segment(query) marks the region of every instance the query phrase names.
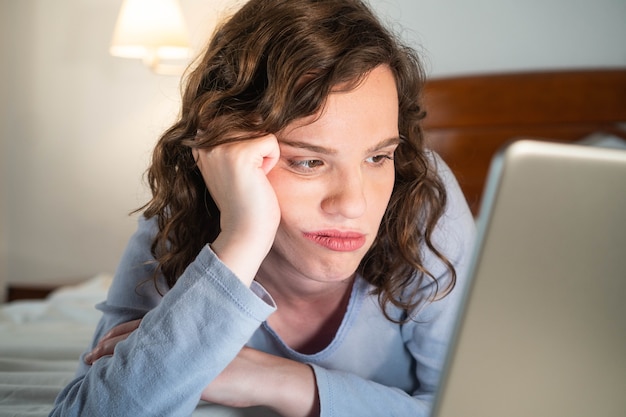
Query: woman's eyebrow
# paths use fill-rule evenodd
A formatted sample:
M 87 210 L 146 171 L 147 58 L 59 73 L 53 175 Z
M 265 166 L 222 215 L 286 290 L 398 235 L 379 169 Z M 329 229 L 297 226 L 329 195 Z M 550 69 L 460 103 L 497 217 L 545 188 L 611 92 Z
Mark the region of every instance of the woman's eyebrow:
M 371 153 L 387 147 L 392 146 L 399 145 L 402 141 L 403 140 L 399 137 L 393 137 L 386 139 L 373 146 L 369 148 L 368 147 L 367 153 Z
M 296 148 L 305 149 L 313 152 L 322 154 L 327 155 L 333 155 L 339 152 L 335 149 L 321 146 L 305 142 L 300 141 L 280 140 L 280 144 L 291 147 Z M 393 137 L 383 140 L 378 143 L 367 149 L 366 153 L 371 153 L 384 148 L 391 146 L 397 145 L 401 143 L 401 137 Z
M 290 147 L 304 149 L 317 153 L 328 155 L 332 155 L 338 152 L 336 149 L 328 148 L 300 141 L 280 140 L 279 143 Z

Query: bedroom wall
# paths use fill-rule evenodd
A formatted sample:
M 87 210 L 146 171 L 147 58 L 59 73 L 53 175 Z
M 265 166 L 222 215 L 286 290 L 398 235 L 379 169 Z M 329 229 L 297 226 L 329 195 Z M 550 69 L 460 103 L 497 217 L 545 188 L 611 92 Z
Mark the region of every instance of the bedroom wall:
M 58 284 L 113 270 L 137 220 L 128 213 L 146 201 L 147 193 L 141 178 L 157 135 L 175 118 L 178 102 L 178 79 L 154 75 L 137 62 L 108 56 L 108 44 L 121 0 L 0 0 L 2 20 L 2 126 L 1 133 L 0 282 Z M 626 66 L 625 30 L 626 2 L 622 0 L 531 0 L 523 1 L 511 0 L 370 0 L 374 7 L 390 20 L 399 20 L 406 29 L 403 35 L 421 47 L 430 75 L 437 76 L 475 72 L 598 66 Z M 181 0 L 195 46 L 199 47 L 210 30 L 216 11 L 229 1 Z

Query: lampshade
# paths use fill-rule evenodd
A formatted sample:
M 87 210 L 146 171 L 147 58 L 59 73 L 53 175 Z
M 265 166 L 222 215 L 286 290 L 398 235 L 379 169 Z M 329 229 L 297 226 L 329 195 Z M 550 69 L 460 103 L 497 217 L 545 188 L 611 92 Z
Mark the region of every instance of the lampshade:
M 110 53 L 114 56 L 142 59 L 148 65 L 153 67 L 163 60 L 180 60 L 188 58 L 190 54 L 190 47 L 189 38 L 180 6 L 177 0 L 124 0 L 116 23 L 110 48 Z

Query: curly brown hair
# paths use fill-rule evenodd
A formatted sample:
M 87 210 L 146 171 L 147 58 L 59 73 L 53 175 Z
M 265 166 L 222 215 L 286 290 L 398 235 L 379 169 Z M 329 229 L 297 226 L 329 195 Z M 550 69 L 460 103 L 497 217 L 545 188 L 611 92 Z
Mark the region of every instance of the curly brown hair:
M 446 204 L 446 191 L 424 146 L 421 121 L 425 115 L 419 100 L 424 78 L 417 52 L 403 44 L 379 21 L 364 2 L 357 0 L 251 0 L 217 29 L 205 51 L 189 70 L 183 85 L 182 110 L 178 120 L 162 135 L 154 151 L 152 162 L 147 174 L 153 197 L 143 208 L 146 218 L 157 217 L 159 230 L 151 246 L 158 268 L 171 288 L 204 245 L 214 240 L 220 232 L 220 214 L 203 181 L 192 155 L 192 148 L 211 148 L 230 141 L 247 139 L 278 132 L 292 122 L 318 112 L 333 89 L 340 84 L 354 86 L 375 67 L 386 64 L 394 74 L 399 100 L 399 130 L 402 141 L 395 154 L 395 185 L 376 240 L 360 264 L 358 272 L 373 286 L 386 316 L 388 303 L 409 311 L 425 300 L 419 289 L 428 279 L 435 285 L 434 297 L 445 296 L 455 284 L 455 268 L 432 244 L 432 234 Z M 423 250 L 433 251 L 451 273 L 451 280 L 441 289 L 434 275 L 422 266 Z

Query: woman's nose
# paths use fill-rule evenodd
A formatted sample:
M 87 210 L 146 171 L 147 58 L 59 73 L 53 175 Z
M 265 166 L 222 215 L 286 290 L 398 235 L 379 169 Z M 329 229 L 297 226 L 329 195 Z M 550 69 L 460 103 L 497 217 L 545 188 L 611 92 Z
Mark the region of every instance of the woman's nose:
M 365 185 L 360 171 L 352 172 L 339 175 L 332 179 L 326 196 L 322 201 L 322 208 L 325 213 L 332 215 L 339 215 L 348 218 L 358 218 L 364 214 L 366 210 Z

